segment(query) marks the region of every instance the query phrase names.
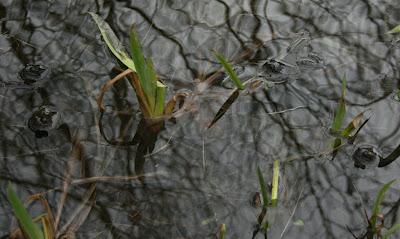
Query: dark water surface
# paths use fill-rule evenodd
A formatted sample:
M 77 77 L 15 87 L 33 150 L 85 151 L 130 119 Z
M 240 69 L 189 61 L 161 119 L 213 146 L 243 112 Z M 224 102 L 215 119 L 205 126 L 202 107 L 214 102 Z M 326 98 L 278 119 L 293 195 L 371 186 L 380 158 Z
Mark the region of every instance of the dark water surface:
M 21 198 L 43 191 L 55 214 L 61 202 L 61 188 L 68 167 L 72 168 L 70 177 L 74 179 L 97 176 L 135 176 L 135 158 L 139 149 L 137 145 L 112 145 L 101 134 L 120 142 L 131 141 L 140 119 L 137 102 L 130 85 L 126 81 L 116 85 L 106 94 L 105 103 L 109 110 L 101 116 L 96 101 L 102 84 L 115 75 L 112 70 L 118 63 L 107 49 L 96 26 L 87 12 L 96 12 L 106 20 L 127 46 L 130 25 L 135 22 L 146 56 L 152 56 L 158 74 L 167 83 L 169 96 L 179 92 L 192 92 L 192 107 L 173 123 L 168 122 L 156 141 L 153 153 L 146 156 L 143 171 L 150 174 L 143 182 L 136 180 L 98 182 L 95 202 L 87 218 L 82 207 L 93 184 L 71 185 L 61 216 L 60 232 L 71 231 L 78 238 L 213 238 L 220 224 L 227 224 L 227 238 L 251 238 L 261 209 L 252 207 L 250 201 L 255 192 L 259 191 L 256 169 L 259 165 L 267 180 L 271 181 L 273 160 L 281 160 L 281 187 L 278 206 L 268 213 L 270 223 L 269 238 L 352 238 L 348 228 L 359 236 L 366 230 L 364 207 L 370 214 L 376 193 L 383 184 L 399 176 L 399 161 L 382 168 L 371 166 L 364 170 L 354 167 L 352 156 L 358 147 L 368 145 L 386 156 L 400 144 L 400 103 L 394 99 L 400 85 L 400 36 L 386 33 L 400 23 L 400 7 L 397 0 L 247 0 L 243 1 L 223 0 L 133 0 L 129 1 L 85 0 L 0 0 L 0 237 L 9 234 L 16 224 L 6 196 L 7 183 L 12 182 Z M 241 95 L 224 117 L 210 129 L 205 129 L 230 93 L 229 84 L 219 79 L 205 92 L 199 92 L 199 83 L 220 68 L 211 50 L 216 50 L 231 59 L 245 52 L 252 52 L 238 61 L 243 78 L 259 77 L 268 80 L 269 87 Z M 329 130 L 340 95 L 341 80 L 345 75 L 347 80 L 345 124 L 365 109 L 370 119 L 352 145 L 341 148 L 335 160 L 328 153 L 334 139 Z M 382 208 L 387 228 L 399 221 L 400 199 L 399 186 L 395 186 L 387 192 Z

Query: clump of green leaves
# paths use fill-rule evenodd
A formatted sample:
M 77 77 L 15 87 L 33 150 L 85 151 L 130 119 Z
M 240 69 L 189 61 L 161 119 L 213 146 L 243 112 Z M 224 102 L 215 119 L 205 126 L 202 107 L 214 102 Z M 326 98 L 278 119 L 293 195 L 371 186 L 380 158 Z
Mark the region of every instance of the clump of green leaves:
M 331 129 L 332 134 L 336 136 L 333 143 L 333 150 L 332 154 L 334 159 L 339 149 L 343 144 L 342 140 L 346 138 L 349 143 L 353 143 L 358 133 L 361 129 L 366 123 L 370 119 L 368 119 L 363 122 L 362 121 L 364 117 L 364 112 L 357 114 L 346 127 L 342 129 L 346 112 L 346 105 L 345 101 L 346 89 L 346 79 L 344 76 L 342 80 L 341 90 L 341 94 L 335 113 L 334 118 L 332 122 Z M 352 133 L 357 129 L 357 130 L 353 135 Z
M 157 76 L 153 66 L 152 60 L 144 57 L 140 43 L 134 25 L 131 29 L 130 34 L 130 42 L 132 57 L 128 54 L 109 25 L 95 13 L 89 13 L 97 25 L 105 42 L 110 50 L 131 72 L 127 73 L 132 73 L 130 82 L 136 93 L 143 115 L 148 118 L 157 118 L 163 115 L 164 113 L 166 90 L 166 85 L 157 79 Z

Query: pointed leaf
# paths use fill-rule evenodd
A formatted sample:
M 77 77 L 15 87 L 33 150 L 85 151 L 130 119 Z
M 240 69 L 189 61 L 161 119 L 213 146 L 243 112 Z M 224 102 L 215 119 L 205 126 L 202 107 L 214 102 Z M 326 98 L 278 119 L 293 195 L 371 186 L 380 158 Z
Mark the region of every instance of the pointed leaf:
M 342 83 L 342 91 L 338 106 L 335 112 L 335 116 L 331 128 L 334 133 L 339 133 L 342 126 L 346 111 L 345 102 L 345 94 L 346 84 L 346 80 L 347 79 L 343 78 Z
M 259 183 L 261 194 L 263 198 L 263 207 L 266 208 L 268 207 L 268 198 L 266 186 L 265 181 L 260 168 L 258 166 L 257 168 L 257 174 L 259 182 Z
M 397 180 L 395 179 L 383 185 L 383 186 L 379 191 L 374 203 L 373 210 L 371 218 L 371 228 L 374 229 L 376 228 L 377 217 L 380 212 L 380 206 L 384 198 L 384 196 L 386 192 L 391 186 Z
M 7 195 L 13 209 L 15 217 L 17 218 L 19 223 L 22 228 L 23 231 L 28 235 L 30 239 L 43 239 L 43 234 L 37 224 L 35 224 L 32 218 L 29 214 L 20 200 L 12 188 L 11 184 L 9 184 L 7 190 Z
M 383 234 L 382 239 L 389 239 L 389 237 L 397 231 L 400 230 L 400 223 L 394 225 Z
M 216 52 L 215 53 L 215 54 L 218 60 L 230 77 L 235 85 L 237 85 L 235 86 L 241 90 L 245 89 L 243 84 L 239 78 L 236 73 L 233 69 L 233 68 L 222 55 Z
M 234 91 L 233 92 L 229 97 L 224 103 L 218 111 L 214 117 L 214 118 L 208 126 L 207 128 L 209 129 L 210 128 L 221 118 L 235 101 L 239 96 L 240 94 L 239 89 L 238 89 Z
M 106 22 L 96 14 L 92 12 L 88 12 L 96 23 L 101 33 L 104 40 L 108 47 L 115 56 L 123 63 L 129 68 L 134 71 L 136 71 L 136 68 L 134 63 L 128 54 L 125 50 L 122 44 L 117 37 L 107 22 Z
M 391 34 L 400 33 L 400 25 L 399 25 L 395 27 L 388 32 L 389 33 Z

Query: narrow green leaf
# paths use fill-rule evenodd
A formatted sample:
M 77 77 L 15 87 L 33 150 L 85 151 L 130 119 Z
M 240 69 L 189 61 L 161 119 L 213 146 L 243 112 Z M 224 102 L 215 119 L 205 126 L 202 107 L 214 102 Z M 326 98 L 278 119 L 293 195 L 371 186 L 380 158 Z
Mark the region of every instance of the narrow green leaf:
M 43 234 L 37 224 L 35 224 L 33 220 L 16 194 L 13 190 L 11 184 L 9 184 L 7 190 L 7 195 L 13 209 L 15 217 L 17 218 L 19 223 L 22 228 L 22 229 L 29 237 L 29 239 L 43 239 Z
M 134 25 L 132 25 L 130 33 L 130 42 L 131 46 L 132 58 L 134 62 L 137 69 L 137 74 L 138 74 L 141 86 L 147 98 L 150 108 L 154 110 L 155 101 L 156 87 L 156 75 L 154 71 L 152 63 L 150 59 L 146 61 L 146 60 L 142 52 L 142 49 Z
M 257 168 L 257 172 L 260 188 L 261 193 L 263 200 L 263 207 L 266 208 L 268 207 L 268 198 L 266 186 L 265 181 L 260 168 L 258 166 Z
M 371 218 L 371 228 L 374 229 L 376 228 L 377 217 L 380 212 L 380 206 L 384 198 L 384 196 L 386 192 L 391 186 L 397 180 L 395 179 L 383 185 L 383 186 L 378 193 L 377 197 L 376 197 Z
M 400 230 L 400 223 L 398 223 L 394 225 L 383 234 L 382 239 L 389 239 L 389 237 L 397 231 Z
M 279 170 L 280 172 L 279 160 L 275 160 L 273 164 L 273 175 L 272 186 L 271 201 L 272 207 L 275 207 L 277 205 L 278 197 L 279 178 Z
M 89 12 L 89 13 L 97 25 L 101 33 L 104 40 L 108 47 L 115 56 L 130 69 L 136 72 L 136 68 L 134 63 L 127 52 L 125 50 L 122 44 L 117 37 L 107 22 L 106 22 L 96 14 L 92 12 Z
M 166 86 L 160 82 L 158 80 L 157 82 L 156 95 L 155 104 L 154 115 L 157 116 L 162 116 L 164 112 L 165 99 L 166 93 Z
M 334 142 L 333 143 L 332 159 L 333 160 L 336 156 L 338 152 L 338 150 L 342 143 L 341 138 L 335 138 Z
M 238 88 L 241 90 L 245 89 L 243 84 L 232 67 L 224 57 L 220 54 L 216 52 L 215 51 L 215 55 L 220 63 L 224 68 L 225 70 L 228 74 L 236 86 Z
M 334 133 L 339 133 L 342 126 L 346 111 L 345 102 L 345 94 L 346 84 L 346 80 L 347 79 L 343 78 L 342 83 L 342 87 L 341 96 L 339 100 L 339 103 L 335 112 L 335 115 L 331 128 Z
M 400 33 L 400 25 L 399 25 L 395 27 L 388 32 L 389 33 L 391 34 Z
M 221 224 L 220 228 L 219 239 L 224 239 L 226 234 L 226 225 L 225 224 Z

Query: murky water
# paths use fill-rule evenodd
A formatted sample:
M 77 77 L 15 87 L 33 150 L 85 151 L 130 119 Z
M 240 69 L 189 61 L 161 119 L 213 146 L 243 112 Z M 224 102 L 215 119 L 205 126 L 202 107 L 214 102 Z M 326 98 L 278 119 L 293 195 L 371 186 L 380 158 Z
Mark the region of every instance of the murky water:
M 259 188 L 256 170 L 259 165 L 267 180 L 271 181 L 273 160 L 281 160 L 281 187 L 278 206 L 268 212 L 270 223 L 269 238 L 352 238 L 347 227 L 360 236 L 366 228 L 364 208 L 370 213 L 376 193 L 383 184 L 399 176 L 399 165 L 397 161 L 383 168 L 373 166 L 363 170 L 354 166 L 353 155 L 358 147 L 368 145 L 385 157 L 400 144 L 400 103 L 395 98 L 399 86 L 400 35 L 386 34 L 389 30 L 400 23 L 400 8 L 397 0 L 345 0 L 335 1 L 303 0 L 248 0 L 244 1 L 212 0 L 98 1 L 58 0 L 38 1 L 2 0 L 0 4 L 1 33 L 0 38 L 0 209 L 0 236 L 8 235 L 16 223 L 6 196 L 7 182 L 13 182 L 21 199 L 43 191 L 55 214 L 60 203 L 61 189 L 68 167 L 72 179 L 99 176 L 135 176 L 135 159 L 140 151 L 145 161 L 142 170 L 149 175 L 143 182 L 136 180 L 122 181 L 109 180 L 97 183 L 95 203 L 86 218 L 81 207 L 90 195 L 92 183 L 70 185 L 59 225 L 60 232 L 73 232 L 77 238 L 213 238 L 220 224 L 227 224 L 227 238 L 251 238 L 261 209 L 253 207 L 250 202 Z M 110 25 L 127 46 L 130 24 L 136 24 L 146 56 L 152 56 L 158 74 L 166 82 L 170 96 L 179 92 L 190 92 L 194 94 L 191 108 L 177 119 L 175 124 L 168 121 L 155 142 L 154 149 L 131 143 L 141 117 L 136 99 L 130 85 L 126 81 L 115 85 L 104 98 L 108 111 L 101 116 L 96 102 L 101 85 L 116 74 L 112 70 L 118 63 L 107 49 L 95 24 L 86 12 L 98 12 Z M 263 78 L 268 86 L 240 96 L 225 115 L 210 130 L 205 129 L 231 92 L 230 83 L 218 78 L 211 87 L 202 92 L 198 91 L 200 82 L 220 68 L 211 50 L 216 50 L 231 59 L 237 57 L 242 79 Z M 329 131 L 340 95 L 342 77 L 347 77 L 345 124 L 360 112 L 368 111 L 370 118 L 353 143 L 340 149 L 334 160 L 330 154 L 319 155 L 330 150 L 334 138 Z M 389 227 L 399 220 L 399 193 L 397 185 L 386 194 L 383 206 L 385 225 Z M 114 145 L 109 142 L 131 142 L 127 144 Z M 146 130 L 142 138 L 151 138 Z M 260 233 L 254 238 L 264 238 Z

